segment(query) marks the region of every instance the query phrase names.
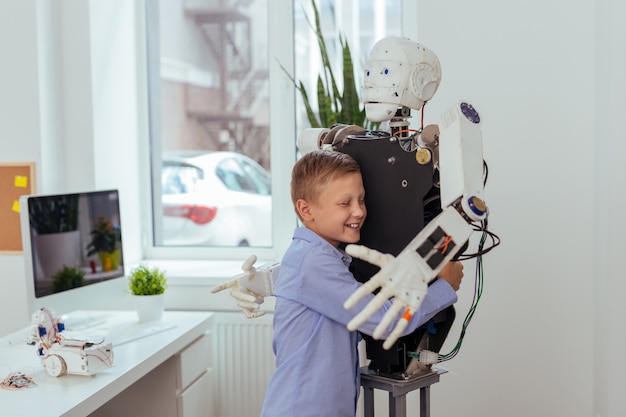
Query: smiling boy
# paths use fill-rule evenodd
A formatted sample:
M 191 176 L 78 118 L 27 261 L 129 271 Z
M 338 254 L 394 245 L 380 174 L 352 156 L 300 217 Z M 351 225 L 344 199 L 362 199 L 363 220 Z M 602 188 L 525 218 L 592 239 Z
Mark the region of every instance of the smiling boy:
M 354 314 L 343 309 L 343 303 L 360 286 L 348 269 L 352 258 L 341 249 L 340 244 L 357 243 L 360 238 L 360 230 L 366 217 L 365 194 L 359 166 L 348 154 L 330 151 L 314 151 L 304 155 L 295 165 L 292 172 L 291 195 L 295 210 L 303 225 L 295 230 L 292 242 L 282 259 L 280 273 L 273 286 L 276 299 L 273 348 L 276 358 L 276 369 L 269 383 L 262 412 L 262 417 L 355 416 L 359 390 L 359 360 L 358 355 L 359 331 L 371 335 L 391 303 L 385 305 L 356 331 L 349 331 L 346 326 Z M 441 310 L 456 302 L 456 292 L 462 278 L 462 267 L 458 266 L 443 279 L 438 279 L 429 288 L 428 294 L 406 329 L 405 334 L 410 333 Z M 354 307 L 362 310 L 372 298 L 365 297 Z M 392 322 L 389 331 L 396 327 Z

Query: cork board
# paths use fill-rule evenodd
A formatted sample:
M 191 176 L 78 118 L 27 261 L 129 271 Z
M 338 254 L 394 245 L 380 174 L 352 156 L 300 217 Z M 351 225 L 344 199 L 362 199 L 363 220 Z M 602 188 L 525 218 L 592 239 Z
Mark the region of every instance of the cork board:
M 32 194 L 35 192 L 35 167 L 34 163 L 0 163 L 0 253 L 4 254 L 21 253 L 23 249 L 22 244 L 20 224 L 20 207 L 19 202 L 20 196 Z

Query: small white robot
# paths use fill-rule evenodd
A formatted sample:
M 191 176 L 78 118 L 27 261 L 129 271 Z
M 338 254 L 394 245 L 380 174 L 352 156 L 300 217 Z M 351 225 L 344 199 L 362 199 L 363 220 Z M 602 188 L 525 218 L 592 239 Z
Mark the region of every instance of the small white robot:
M 37 346 L 37 354 L 40 358 L 43 366 L 49 375 L 56 377 L 66 374 L 87 375 L 93 375 L 114 365 L 114 357 L 112 343 L 96 342 L 74 338 L 67 338 L 61 333 L 66 329 L 63 321 L 46 308 L 42 308 L 32 315 L 33 334 L 29 339 L 29 344 Z

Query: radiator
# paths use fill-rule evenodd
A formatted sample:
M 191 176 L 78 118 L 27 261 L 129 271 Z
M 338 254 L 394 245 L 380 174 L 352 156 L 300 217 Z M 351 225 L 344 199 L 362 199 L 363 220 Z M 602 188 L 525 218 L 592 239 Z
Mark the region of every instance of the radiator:
M 216 401 L 215 410 L 217 417 L 259 417 L 261 410 L 267 385 L 275 367 L 274 355 L 272 349 L 272 322 L 273 314 L 268 314 L 255 319 L 248 319 L 240 312 L 232 313 L 216 313 L 214 318 L 213 337 L 214 345 L 215 393 L 214 397 Z

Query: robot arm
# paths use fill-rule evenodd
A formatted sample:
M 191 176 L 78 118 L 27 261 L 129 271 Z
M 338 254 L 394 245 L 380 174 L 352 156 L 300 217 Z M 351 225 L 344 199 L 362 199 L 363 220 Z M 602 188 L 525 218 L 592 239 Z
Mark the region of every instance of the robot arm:
M 65 374 L 92 375 L 113 366 L 114 358 L 112 343 L 93 342 L 80 338 L 65 338 L 62 333 L 65 329 L 63 321 L 52 312 L 44 307 L 32 314 L 33 333 L 26 343 L 37 346 L 36 352 L 48 374 L 54 377 L 58 377 Z

